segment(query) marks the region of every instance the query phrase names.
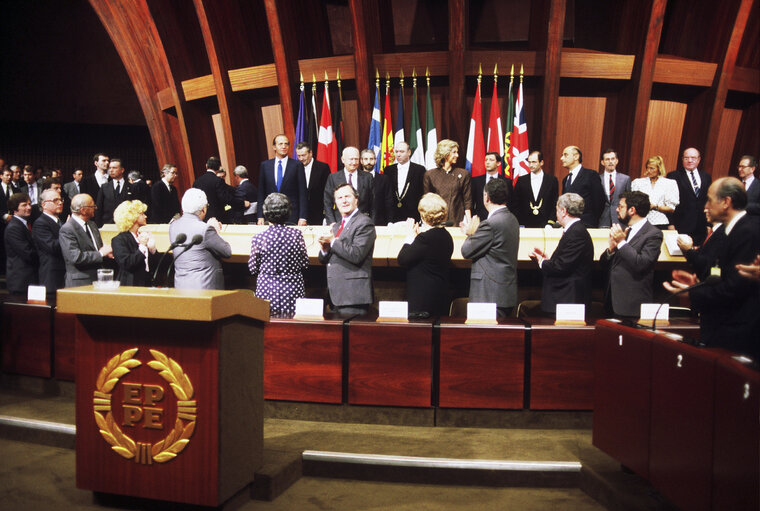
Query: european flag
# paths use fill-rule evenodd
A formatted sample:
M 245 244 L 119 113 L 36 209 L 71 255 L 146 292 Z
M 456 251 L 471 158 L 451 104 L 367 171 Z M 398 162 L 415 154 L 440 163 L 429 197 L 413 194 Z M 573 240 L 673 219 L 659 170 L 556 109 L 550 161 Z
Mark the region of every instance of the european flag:
M 377 89 L 374 103 L 367 147 L 374 151 L 376 156 L 375 173 L 379 173 L 381 164 L 380 155 L 382 141 L 381 124 L 381 116 L 379 106 L 379 93 Z

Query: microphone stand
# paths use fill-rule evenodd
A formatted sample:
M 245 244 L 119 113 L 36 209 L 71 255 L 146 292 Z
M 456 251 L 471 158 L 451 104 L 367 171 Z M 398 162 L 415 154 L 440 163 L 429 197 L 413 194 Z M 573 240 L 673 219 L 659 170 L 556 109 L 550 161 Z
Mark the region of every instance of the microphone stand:
M 179 233 L 174 243 L 171 244 L 167 251 L 163 253 L 154 271 L 151 281 L 155 287 L 156 285 L 156 278 L 158 274 L 160 267 L 167 255 L 171 251 L 178 246 L 184 246 L 182 245 L 187 239 L 187 235 L 183 233 Z

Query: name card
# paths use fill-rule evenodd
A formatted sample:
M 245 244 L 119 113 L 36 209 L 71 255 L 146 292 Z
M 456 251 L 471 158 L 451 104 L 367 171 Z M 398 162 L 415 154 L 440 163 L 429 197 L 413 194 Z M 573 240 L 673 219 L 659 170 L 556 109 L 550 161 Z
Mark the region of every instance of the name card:
M 497 324 L 497 308 L 495 303 L 467 303 L 467 317 L 466 324 Z
M 656 321 L 655 325 L 667 326 L 669 323 L 669 304 L 665 303 L 664 304 L 652 303 L 642 303 L 641 306 L 639 323 L 651 326 L 656 314 Z
M 395 321 L 408 322 L 408 302 L 404 301 L 379 301 L 379 314 L 378 321 Z
M 556 304 L 556 317 L 555 324 L 580 325 L 585 325 L 585 304 Z
M 28 288 L 27 303 L 35 303 L 46 304 L 46 287 L 44 286 L 29 285 Z
M 296 306 L 294 318 L 295 319 L 323 320 L 324 303 L 323 299 L 318 299 L 298 298 L 296 301 Z

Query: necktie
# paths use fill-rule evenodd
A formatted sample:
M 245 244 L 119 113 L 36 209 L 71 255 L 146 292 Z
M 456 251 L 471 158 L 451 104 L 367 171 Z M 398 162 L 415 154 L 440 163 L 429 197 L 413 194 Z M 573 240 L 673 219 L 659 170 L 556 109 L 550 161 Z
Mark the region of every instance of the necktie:
M 612 176 L 610 173 L 609 182 L 609 198 L 610 202 L 612 202 L 615 188 L 614 182 L 612 178 Z
M 32 232 L 32 226 L 30 222 L 27 222 L 27 227 L 30 233 Z
M 85 230 L 88 236 L 92 242 L 96 250 L 98 249 L 97 245 L 90 229 L 87 223 L 85 223 Z
M 277 172 L 276 179 L 276 186 L 278 193 L 280 190 L 281 183 L 282 181 L 283 173 L 282 164 L 282 160 L 278 160 Z
M 700 188 L 698 184 L 694 175 L 695 174 L 693 173 L 697 171 L 691 171 L 689 173 L 692 182 L 695 195 L 699 195 Z
M 352 178 L 352 174 L 354 173 L 349 173 L 348 178 L 348 184 L 353 187 Z
M 344 227 L 346 219 L 343 219 L 339 228 L 335 236 L 337 238 L 339 237 Z
M 120 187 L 121 189 L 120 183 L 118 180 L 115 185 L 115 195 L 117 195 L 117 197 L 120 193 Z
M 6 199 L 9 199 L 11 195 L 10 192 L 10 186 L 5 186 L 5 191 Z

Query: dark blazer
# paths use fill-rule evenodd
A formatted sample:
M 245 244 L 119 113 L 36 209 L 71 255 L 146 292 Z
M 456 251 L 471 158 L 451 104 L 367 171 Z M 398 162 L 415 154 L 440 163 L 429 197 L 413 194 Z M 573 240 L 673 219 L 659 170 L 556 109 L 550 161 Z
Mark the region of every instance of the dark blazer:
M 322 225 L 325 216 L 324 211 L 324 203 L 323 199 L 325 187 L 328 178 L 331 173 L 328 165 L 315 159 L 313 159 L 307 190 L 307 200 L 308 206 L 307 223 L 310 225 Z
M 659 256 L 663 239 L 662 231 L 645 220 L 646 224 L 641 228 L 637 234 L 628 240 L 624 246 L 611 253 L 605 249 L 600 258 L 600 263 L 609 270 L 609 279 L 606 291 L 607 301 L 611 303 L 614 314 L 623 316 L 638 317 L 640 313 L 640 307 L 642 303 L 651 303 L 653 299 L 654 268 Z
M 122 285 L 129 286 L 140 286 L 147 287 L 151 285 L 151 273 L 145 269 L 145 256 L 139 249 L 139 245 L 130 231 L 118 233 L 111 241 L 114 258 L 118 266 L 118 279 Z M 151 270 L 156 261 L 156 254 L 149 254 L 148 260 Z
M 481 219 L 486 219 L 488 214 L 483 201 L 483 193 L 486 182 L 486 174 L 471 178 L 473 209 L 472 214 L 477 215 Z M 496 178 L 506 180 L 508 191 L 508 196 L 507 204 L 510 210 L 514 213 L 514 199 L 512 181 L 507 179 L 499 173 Z
M 698 248 L 690 250 L 684 252 L 684 256 L 700 280 L 705 280 L 710 274 L 710 270 L 715 264 L 726 241 L 725 226 L 721 224 L 713 229 L 711 236 L 704 241 Z
M 55 294 L 56 290 L 64 287 L 65 271 L 65 266 L 59 242 L 59 233 L 62 223 L 57 222 L 43 213 L 34 223 L 33 227 L 32 236 L 39 258 L 39 281 L 41 285 L 45 285 L 48 294 Z
M 92 239 L 87 234 L 82 226 L 72 217 L 59 229 L 59 241 L 66 268 L 65 287 L 70 287 L 88 285 L 97 279 L 97 270 L 103 266 L 103 258 L 99 251 L 103 244 L 97 225 L 91 219 L 87 224 L 97 243 L 93 246 Z
M 225 220 L 226 211 L 225 207 L 230 204 L 233 208 L 237 206 L 239 201 L 234 196 L 234 189 L 228 185 L 225 181 L 216 176 L 215 172 L 207 170 L 193 182 L 193 188 L 202 189 L 207 196 L 208 208 L 206 219 L 215 218 L 221 221 Z
M 256 187 L 250 179 L 248 179 L 239 184 L 235 189 L 236 204 L 233 209 L 233 221 L 237 224 L 255 224 L 257 221 L 257 214 L 244 214 L 246 209 L 244 206 L 244 201 L 248 201 L 252 204 L 257 202 L 258 198 L 258 191 Z M 264 204 L 257 204 L 257 209 L 262 207 Z
M 394 199 L 395 195 L 391 187 L 391 183 L 384 174 L 376 174 L 366 173 L 373 178 L 373 182 L 374 193 L 372 215 L 375 226 L 384 226 L 393 221 L 394 209 Z
M 291 202 L 291 215 L 289 219 L 290 223 L 297 224 L 299 219 L 306 219 L 308 214 L 308 206 L 305 173 L 300 161 L 288 157 L 279 192 L 285 194 Z M 258 218 L 263 218 L 261 205 L 269 194 L 277 192 L 275 170 L 276 157 L 262 162 L 259 169 L 258 202 L 257 214 Z
M 617 213 L 617 207 L 619 203 L 620 196 L 623 192 L 627 192 L 631 190 L 631 180 L 629 176 L 616 170 L 615 186 L 613 194 L 612 201 L 605 192 L 601 216 L 599 222 L 599 227 L 610 227 L 615 223 L 620 223 Z M 605 170 L 599 174 L 602 185 L 602 191 L 605 186 L 604 181 L 609 178 Z
M 13 216 L 6 227 L 4 234 L 4 238 L 6 254 L 6 279 L 8 292 L 16 294 L 26 294 L 28 285 L 37 283 L 38 256 L 33 242 L 32 235 L 27 226 L 17 217 Z
M 333 173 L 329 176 L 325 186 L 323 197 L 325 216 L 328 224 L 341 221 L 341 213 L 335 208 L 334 201 L 334 189 L 340 184 L 346 183 L 345 171 L 342 169 L 337 172 Z M 361 213 L 371 216 L 373 211 L 374 187 L 374 180 L 369 174 L 361 170 L 356 170 L 356 180 L 353 184 L 359 194 L 359 200 L 358 207 Z
M 704 209 L 707 199 L 707 192 L 712 180 L 710 175 L 699 169 L 698 170 L 701 181 L 699 195 L 695 195 L 691 180 L 685 169 L 681 168 L 667 174 L 667 178 L 675 180 L 678 186 L 680 202 L 671 216 L 671 222 L 679 233 L 690 235 L 696 245 L 701 244 L 705 238 L 707 225 Z
M 760 301 L 760 291 L 758 282 L 742 277 L 735 268 L 735 264 L 749 264 L 760 251 L 760 221 L 755 215 L 745 215 L 733 227 L 719 251 L 718 264 L 721 270 L 720 282 L 715 285 L 707 285 L 696 288 L 689 292 L 692 308 L 700 313 L 700 340 L 709 346 L 716 346 L 755 356 L 760 355 L 760 344 L 758 340 Z
M 756 215 L 760 215 L 760 181 L 756 176 L 755 178 L 750 186 L 747 190 L 748 201 L 747 205 L 746 210 L 749 214 Z
M 570 303 L 585 304 L 588 313 L 591 302 L 592 280 L 592 269 L 594 257 L 592 240 L 583 222 L 577 221 L 570 226 L 563 234 L 557 247 L 549 259 L 545 259 L 541 267 L 543 278 L 541 309 L 554 315 L 558 303 Z
M 7 199 L 10 197 L 6 197 L 1 184 L 0 187 L 0 217 L 8 212 Z M 16 193 L 19 193 L 21 190 L 12 184 L 10 184 L 10 194 L 11 196 Z
M 556 216 L 556 203 L 558 199 L 558 182 L 557 178 L 544 172 L 541 186 L 539 190 L 537 203 L 534 200 L 531 184 L 530 174 L 519 177 L 515 185 L 511 210 L 514 211 L 520 225 L 525 227 L 538 228 L 542 228 L 547 224 L 549 220 L 555 220 Z M 538 215 L 534 215 L 531 205 L 538 206 Z
M 151 188 L 151 203 L 152 211 L 149 216 L 149 221 L 153 223 L 168 224 L 174 216 L 181 213 L 181 206 L 176 187 L 170 184 L 171 190 L 167 188 L 163 180 L 158 180 Z
M 84 177 L 80 183 L 80 192 L 88 194 L 95 200 L 97 198 L 100 186 L 96 178 L 94 173 Z M 106 176 L 108 173 L 106 171 Z
M 424 194 L 424 177 L 426 170 L 423 166 L 416 163 L 410 162 L 405 186 L 406 192 L 401 191 L 403 196 L 399 200 L 398 191 L 398 168 L 397 164 L 388 165 L 384 170 L 384 174 L 389 184 L 393 198 L 393 205 L 394 209 L 393 222 L 403 221 L 409 218 L 413 218 L 417 221 L 421 220 L 418 210 L 419 201 Z M 401 207 L 397 207 L 399 202 L 401 202 Z
M 95 202 L 97 207 L 94 219 L 98 227 L 102 227 L 105 223 L 113 223 L 113 214 L 117 206 L 127 200 L 132 200 L 132 193 L 131 186 L 126 178 L 124 180 L 121 188 L 117 196 L 114 186 L 113 181 L 110 177 L 109 180 L 100 188 Z
M 152 212 L 151 204 L 152 200 L 151 193 L 151 187 L 146 183 L 144 179 L 141 179 L 135 183 L 130 183 L 131 195 L 130 200 L 138 200 L 149 206 L 145 214 L 149 217 Z
M 584 212 L 581 217 L 581 221 L 588 227 L 596 228 L 599 224 L 599 219 L 601 215 L 605 198 L 604 193 L 598 173 L 591 169 L 585 168 L 581 168 L 572 184 L 569 184 L 570 173 L 563 180 L 562 189 L 562 193 L 577 193 L 584 199 L 585 205 Z
M 448 316 L 450 304 L 450 272 L 451 258 L 453 251 L 453 241 L 449 232 L 444 228 L 433 228 L 419 234 L 411 244 L 405 244 L 401 249 L 397 257 L 399 265 L 407 268 L 406 277 L 406 296 L 410 312 L 425 312 L 432 316 Z

